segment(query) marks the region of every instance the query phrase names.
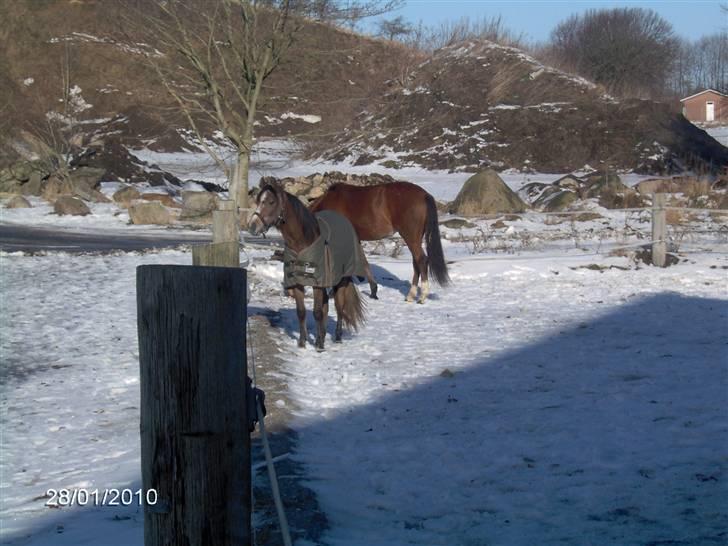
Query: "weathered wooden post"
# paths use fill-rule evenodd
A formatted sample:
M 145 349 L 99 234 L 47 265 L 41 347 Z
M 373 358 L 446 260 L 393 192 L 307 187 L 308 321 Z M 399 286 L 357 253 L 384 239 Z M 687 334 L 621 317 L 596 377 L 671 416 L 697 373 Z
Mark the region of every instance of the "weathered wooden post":
M 652 220 L 652 264 L 659 267 L 665 267 L 666 263 L 666 240 L 667 236 L 666 229 L 666 212 L 665 208 L 666 200 L 666 195 L 663 193 L 653 193 Z
M 144 546 L 179 545 L 249 546 L 251 542 L 250 448 L 246 407 L 246 271 L 240 268 L 146 265 L 137 267 L 137 297 L 139 352 L 141 376 L 141 454 L 143 491 L 156 491 L 156 502 L 149 501 L 144 510 Z
M 192 247 L 193 265 L 217 266 L 222 267 L 236 267 L 240 266 L 239 255 L 239 228 L 235 202 L 230 200 L 221 200 L 218 204 L 218 210 L 213 211 L 213 244 L 196 245 Z

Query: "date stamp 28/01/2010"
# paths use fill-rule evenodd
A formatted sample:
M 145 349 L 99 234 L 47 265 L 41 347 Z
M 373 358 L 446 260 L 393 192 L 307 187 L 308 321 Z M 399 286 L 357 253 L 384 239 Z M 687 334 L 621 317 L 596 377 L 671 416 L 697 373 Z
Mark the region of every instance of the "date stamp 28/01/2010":
M 143 505 L 154 506 L 158 500 L 158 495 L 155 489 L 146 490 L 125 488 L 119 489 L 115 488 L 99 489 L 71 488 L 73 489 L 60 488 L 62 489 L 48 489 L 45 496 L 47 499 L 46 506 L 57 508 L 69 506 L 120 506 Z

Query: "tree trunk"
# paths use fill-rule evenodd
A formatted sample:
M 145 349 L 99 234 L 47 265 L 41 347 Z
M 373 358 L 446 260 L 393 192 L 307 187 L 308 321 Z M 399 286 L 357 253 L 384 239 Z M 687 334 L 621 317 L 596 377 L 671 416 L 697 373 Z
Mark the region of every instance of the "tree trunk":
M 239 209 L 247 209 L 249 206 L 248 195 L 249 187 L 248 180 L 249 176 L 250 154 L 250 146 L 238 149 L 237 160 L 233 173 L 233 180 L 230 187 L 231 198 L 235 200 L 236 204 Z

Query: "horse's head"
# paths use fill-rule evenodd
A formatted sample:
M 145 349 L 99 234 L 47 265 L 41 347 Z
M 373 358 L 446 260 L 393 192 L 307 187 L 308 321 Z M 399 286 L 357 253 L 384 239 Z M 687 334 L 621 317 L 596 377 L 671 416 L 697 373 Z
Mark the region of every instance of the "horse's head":
M 285 207 L 285 192 L 279 184 L 262 178 L 260 185 L 260 190 L 257 196 L 257 207 L 250 217 L 248 224 L 248 231 L 253 235 L 259 235 L 266 232 L 271 227 L 277 227 L 284 221 Z

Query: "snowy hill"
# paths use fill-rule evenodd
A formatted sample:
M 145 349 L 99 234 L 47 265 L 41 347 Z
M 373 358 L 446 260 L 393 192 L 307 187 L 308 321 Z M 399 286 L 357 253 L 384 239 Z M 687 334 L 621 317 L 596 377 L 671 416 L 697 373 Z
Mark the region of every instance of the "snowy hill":
M 651 101 L 615 99 L 590 82 L 545 66 L 519 50 L 484 41 L 473 41 L 441 49 L 416 68 L 407 85 L 389 90 L 383 104 L 362 113 L 339 142 L 339 148 L 327 156 L 340 159 L 350 157 L 362 164 L 375 162 L 404 165 L 412 163 L 433 168 L 476 170 L 486 167 L 559 172 L 576 170 L 587 164 L 600 168 L 606 167 L 658 174 L 707 165 L 728 164 L 728 151 L 665 105 Z

